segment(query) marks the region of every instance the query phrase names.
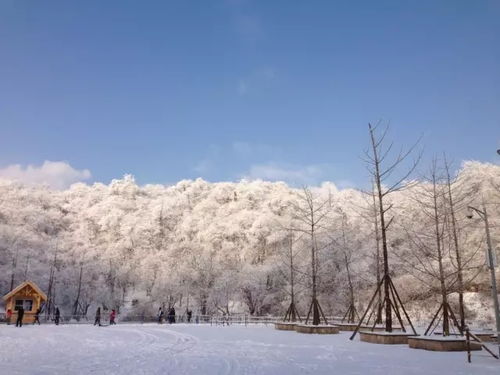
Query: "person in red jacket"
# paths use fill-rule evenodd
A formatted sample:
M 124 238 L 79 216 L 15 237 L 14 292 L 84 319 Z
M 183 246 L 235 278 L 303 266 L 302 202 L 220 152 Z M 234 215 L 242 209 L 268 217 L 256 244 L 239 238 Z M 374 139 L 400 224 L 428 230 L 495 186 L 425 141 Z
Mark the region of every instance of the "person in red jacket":
M 10 322 L 12 315 L 12 310 L 10 309 L 8 309 L 6 313 L 6 318 L 7 324 L 11 325 L 10 324 Z
M 116 316 L 116 312 L 115 309 L 113 309 L 110 314 L 110 319 L 109 317 L 110 323 L 110 325 L 114 325 L 116 324 L 115 320 Z

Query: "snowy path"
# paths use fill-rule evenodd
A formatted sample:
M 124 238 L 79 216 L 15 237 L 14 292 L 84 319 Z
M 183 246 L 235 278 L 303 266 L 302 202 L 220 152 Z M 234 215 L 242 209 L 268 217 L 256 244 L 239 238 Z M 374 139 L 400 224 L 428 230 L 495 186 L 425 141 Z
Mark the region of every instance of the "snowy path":
M 349 341 L 346 333 L 335 335 L 304 335 L 293 332 L 277 331 L 270 326 L 234 326 L 228 327 L 197 325 L 146 325 L 123 324 L 117 326 L 100 328 L 86 325 L 38 326 L 28 326 L 18 329 L 12 326 L 0 326 L 0 373 L 11 374 L 165 374 L 218 374 L 364 374 L 427 374 L 431 375 L 460 374 L 500 374 L 500 361 L 496 361 L 482 353 L 473 353 L 473 364 L 467 364 L 465 353 L 436 353 L 410 349 L 404 345 L 386 346 Z

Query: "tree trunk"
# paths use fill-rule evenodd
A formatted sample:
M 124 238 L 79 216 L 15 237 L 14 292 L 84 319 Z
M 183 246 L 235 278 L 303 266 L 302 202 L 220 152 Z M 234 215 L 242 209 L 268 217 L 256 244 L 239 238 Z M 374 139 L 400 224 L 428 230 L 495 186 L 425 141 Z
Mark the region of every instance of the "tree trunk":
M 379 285 L 381 280 L 380 263 L 380 237 L 379 230 L 378 217 L 375 192 L 374 186 L 372 189 L 373 193 L 372 196 L 373 200 L 374 220 L 374 226 L 376 245 L 376 273 L 377 285 Z M 379 287 L 378 294 L 378 301 L 376 315 L 376 324 L 382 324 L 382 291 Z
M 459 244 L 458 234 L 456 222 L 454 201 L 452 192 L 451 187 L 452 183 L 448 164 L 445 157 L 445 168 L 447 175 L 447 187 L 448 201 L 450 210 L 452 233 L 454 247 L 456 260 L 457 264 L 457 283 L 459 298 L 460 329 L 463 332 L 465 329 L 465 319 L 464 296 L 463 268 Z
M 380 226 L 382 241 L 382 245 L 384 268 L 384 292 L 385 314 L 385 330 L 388 332 L 392 332 L 392 308 L 390 298 L 389 271 L 387 240 L 385 218 L 385 213 L 384 209 L 382 188 L 380 172 L 380 163 L 377 151 L 376 143 L 372 127 L 369 125 L 374 157 L 375 173 L 375 181 L 377 189 L 378 203 L 380 222 Z
M 436 244 L 436 248 L 438 256 L 439 274 L 440 288 L 442 297 L 443 317 L 443 336 L 449 336 L 449 316 L 447 296 L 447 291 L 446 287 L 445 278 L 443 266 L 442 245 L 442 237 L 439 226 L 440 226 L 440 221 L 438 209 L 438 196 L 436 176 L 434 169 L 432 178 L 433 188 L 433 206 L 435 234 Z
M 73 308 L 73 317 L 77 319 L 79 302 L 81 291 L 82 281 L 83 265 L 80 266 L 79 278 L 77 294 L 77 296 L 76 296 Z

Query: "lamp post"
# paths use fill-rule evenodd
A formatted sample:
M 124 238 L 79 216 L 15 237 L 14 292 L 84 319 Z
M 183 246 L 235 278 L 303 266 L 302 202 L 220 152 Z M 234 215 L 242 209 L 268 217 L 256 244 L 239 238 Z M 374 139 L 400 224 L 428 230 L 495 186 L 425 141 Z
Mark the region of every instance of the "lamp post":
M 493 252 L 488 219 L 487 211 L 486 206 L 483 199 L 482 207 L 483 205 L 483 210 L 481 210 L 471 206 L 468 206 L 469 213 L 467 216 L 470 220 L 473 216 L 472 211 L 477 213 L 480 218 L 484 221 L 485 225 L 486 236 L 487 242 L 488 266 L 490 270 L 492 289 L 492 296 L 494 305 L 496 324 L 497 338 L 499 354 L 500 354 L 500 317 L 498 296 L 496 282 L 495 268 Z

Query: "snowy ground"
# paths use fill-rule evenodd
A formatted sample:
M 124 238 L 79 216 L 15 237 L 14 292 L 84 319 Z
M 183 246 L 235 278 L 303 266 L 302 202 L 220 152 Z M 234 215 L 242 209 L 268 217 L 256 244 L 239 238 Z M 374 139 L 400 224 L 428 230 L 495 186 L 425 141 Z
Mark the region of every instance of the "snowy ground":
M 411 349 L 404 345 L 388 346 L 350 341 L 348 332 L 335 335 L 309 335 L 286 331 L 276 331 L 270 326 L 227 326 L 187 325 L 121 324 L 113 327 L 95 327 L 88 325 L 60 325 L 26 326 L 20 329 L 13 326 L 0 325 L 0 374 L 201 374 L 206 375 L 217 374 L 343 374 L 437 374 L 441 375 L 450 374 L 500 374 L 500 363 L 483 352 L 473 352 L 473 364 L 466 363 L 466 353 L 438 353 Z

